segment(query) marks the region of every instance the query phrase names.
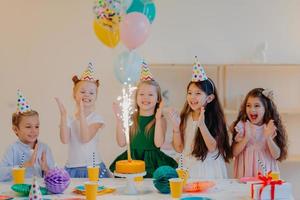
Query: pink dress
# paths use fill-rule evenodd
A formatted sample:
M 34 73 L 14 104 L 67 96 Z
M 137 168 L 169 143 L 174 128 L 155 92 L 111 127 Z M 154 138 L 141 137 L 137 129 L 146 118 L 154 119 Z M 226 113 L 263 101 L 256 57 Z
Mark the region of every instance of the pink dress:
M 278 165 L 276 160 L 272 156 L 269 150 L 266 139 L 263 133 L 263 126 L 258 126 L 251 124 L 251 135 L 249 140 L 246 146 L 242 152 L 235 158 L 234 165 L 234 178 L 248 177 L 252 177 L 257 176 L 257 172 L 264 172 L 258 160 L 262 161 L 268 173 L 269 170 L 275 171 L 279 171 Z M 245 127 L 245 123 L 240 121 L 237 125 L 240 129 L 246 131 Z

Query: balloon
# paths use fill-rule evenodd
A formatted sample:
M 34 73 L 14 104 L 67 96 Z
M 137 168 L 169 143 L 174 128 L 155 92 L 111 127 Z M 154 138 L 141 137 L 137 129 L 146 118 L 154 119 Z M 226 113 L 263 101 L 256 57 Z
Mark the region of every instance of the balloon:
M 115 76 L 117 79 L 117 80 L 123 84 L 126 82 L 129 83 L 134 83 L 138 81 L 140 76 L 141 71 L 141 67 L 142 59 L 139 55 L 134 52 L 130 51 L 132 52 L 124 52 L 120 54 L 117 58 L 114 63 L 114 68 Z
M 95 19 L 94 22 L 94 30 L 97 37 L 102 43 L 111 48 L 113 48 L 119 43 L 120 39 L 119 23 L 105 19 Z
M 142 44 L 143 44 L 146 39 L 149 35 L 150 25 L 149 21 L 146 16 L 142 14 L 137 12 L 133 12 L 126 15 L 124 17 L 121 23 L 120 24 L 120 37 L 122 41 L 127 48 L 131 50 L 136 48 Z
M 147 17 L 151 24 L 152 23 L 154 19 L 156 14 L 156 10 L 155 5 L 152 0 L 133 0 L 132 4 L 131 5 L 126 12 L 128 15 L 128 13 L 137 12 L 141 13 L 147 16 Z
M 119 13 L 119 14 L 126 11 L 130 6 L 131 5 L 133 0 L 106 0 L 106 6 L 110 9 L 114 11 L 115 13 Z

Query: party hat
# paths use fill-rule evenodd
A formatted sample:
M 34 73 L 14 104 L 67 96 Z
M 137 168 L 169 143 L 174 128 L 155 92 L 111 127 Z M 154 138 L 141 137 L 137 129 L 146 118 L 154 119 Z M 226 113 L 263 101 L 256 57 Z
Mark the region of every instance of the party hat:
M 22 94 L 19 89 L 17 92 L 18 99 L 17 102 L 17 111 L 21 113 L 25 113 L 26 112 L 31 111 L 31 108 L 23 94 Z
M 40 188 L 37 182 L 36 177 L 33 177 L 33 181 L 29 195 L 29 200 L 42 200 L 42 195 L 40 189 Z
M 87 68 L 82 74 L 80 78 L 80 80 L 95 81 L 97 80 L 94 78 L 95 72 L 95 70 L 92 63 L 90 62 Z
M 146 64 L 145 60 L 143 60 L 142 65 L 141 75 L 140 79 L 141 81 L 145 81 L 154 80 L 153 75 L 151 73 L 147 63 Z
M 199 62 L 197 58 L 197 56 L 195 56 L 195 62 L 193 66 L 192 82 L 194 82 L 203 81 L 208 79 L 205 72 L 203 67 Z

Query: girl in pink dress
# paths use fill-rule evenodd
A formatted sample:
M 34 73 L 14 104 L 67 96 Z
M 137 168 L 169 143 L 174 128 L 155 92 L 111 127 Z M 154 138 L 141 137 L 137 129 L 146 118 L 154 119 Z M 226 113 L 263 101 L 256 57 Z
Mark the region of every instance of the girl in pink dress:
M 235 157 L 234 166 L 234 178 L 249 177 L 257 176 L 258 171 L 264 171 L 258 161 L 260 160 L 265 166 L 267 171 L 280 171 L 276 162 L 286 159 L 287 155 L 287 140 L 286 131 L 283 125 L 276 106 L 273 101 L 273 95 L 272 91 L 261 88 L 255 88 L 249 92 L 241 106 L 237 120 L 231 125 L 230 130 L 233 134 L 233 142 L 232 146 L 233 156 Z

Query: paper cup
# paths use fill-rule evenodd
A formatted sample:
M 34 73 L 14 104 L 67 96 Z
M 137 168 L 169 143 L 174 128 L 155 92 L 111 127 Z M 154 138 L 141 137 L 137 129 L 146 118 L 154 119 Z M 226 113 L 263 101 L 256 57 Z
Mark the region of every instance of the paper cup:
M 137 176 L 139 177 L 135 177 L 134 180 L 135 182 L 139 182 L 143 181 L 143 176 Z
M 176 171 L 178 175 L 179 178 L 183 179 L 183 186 L 186 184 L 187 180 L 189 177 L 189 173 L 187 169 L 183 168 L 177 168 Z
M 90 166 L 88 168 L 87 166 L 88 173 L 88 177 L 90 181 L 98 181 L 99 179 L 99 166 L 94 166 L 96 167 Z
M 273 170 L 270 174 L 270 176 L 271 176 L 273 180 L 280 180 L 280 172 L 274 171 Z
M 97 195 L 98 183 L 96 182 L 87 182 L 83 185 L 85 185 L 85 190 L 86 200 L 96 200 Z
M 14 167 L 12 170 L 13 183 L 16 184 L 23 184 L 25 181 L 24 182 L 25 178 L 25 170 L 26 172 L 25 168 L 21 167 Z
M 169 180 L 170 187 L 171 193 L 171 197 L 174 198 L 180 198 L 182 194 L 183 186 L 183 179 L 179 178 L 172 178 L 170 179 Z

